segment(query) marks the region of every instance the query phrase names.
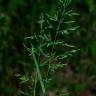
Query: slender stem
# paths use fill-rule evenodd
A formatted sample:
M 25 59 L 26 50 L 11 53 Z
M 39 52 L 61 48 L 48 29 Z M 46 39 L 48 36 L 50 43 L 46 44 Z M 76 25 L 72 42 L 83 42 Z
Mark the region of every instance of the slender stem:
M 40 71 L 39 65 L 36 58 L 34 51 L 32 49 L 32 54 L 36 68 L 38 79 L 39 79 L 42 90 L 43 94 L 45 94 L 45 88 L 42 77 Z
M 59 23 L 57 27 L 55 38 L 53 43 L 52 52 L 53 52 L 54 47 L 55 43 L 58 33 L 59 30 L 61 25 L 64 14 L 65 10 L 65 6 L 64 8 L 60 18 Z
M 34 88 L 34 96 L 36 95 L 36 89 L 37 77 L 37 71 L 36 73 L 35 79 L 34 83 L 35 81 Z

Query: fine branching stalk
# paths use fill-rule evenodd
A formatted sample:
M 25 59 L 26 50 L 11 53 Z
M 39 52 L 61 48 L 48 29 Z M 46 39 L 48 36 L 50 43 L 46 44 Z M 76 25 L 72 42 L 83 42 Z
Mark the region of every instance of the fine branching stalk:
M 56 43 L 56 38 L 60 29 L 61 22 L 64 20 L 62 20 L 65 12 L 65 6 L 63 6 L 64 8 L 62 13 L 61 14 L 60 19 L 58 23 L 57 30 L 56 28 L 56 33 L 53 46 L 52 50 L 53 52 L 55 41 Z M 62 1 L 59 2 L 64 3 Z M 58 11 L 57 10 L 57 12 L 58 12 Z M 58 17 L 57 16 L 57 18 L 58 18 Z
M 51 83 L 53 77 L 51 76 L 56 72 L 54 71 L 58 71 L 58 69 L 63 68 L 66 64 L 65 65 L 65 60 L 70 57 L 75 53 L 78 51 L 76 47 L 70 43 L 66 42 L 67 41 L 66 36 L 68 39 L 69 34 L 78 29 L 78 26 L 74 26 L 76 25 L 74 20 L 70 20 L 70 17 L 74 16 L 79 14 L 75 13 L 67 7 L 70 5 L 70 4 L 72 0 L 60 0 L 59 2 L 59 6 L 54 15 L 45 14 L 41 14 L 40 19 L 38 22 L 40 26 L 40 31 L 32 33 L 32 36 L 28 37 L 25 38 L 26 41 L 30 41 L 32 43 L 27 43 L 26 47 L 29 52 L 31 57 L 32 57 L 32 62 L 34 65 L 34 69 L 37 77 L 36 77 L 37 79 L 34 85 L 36 85 L 35 87 L 39 87 L 35 84 L 39 82 L 40 86 L 39 85 L 40 89 L 39 91 L 41 95 L 42 93 L 42 96 L 45 96 L 46 92 L 50 87 L 50 83 Z M 37 88 L 33 88 L 34 92 L 32 93 L 35 94 L 34 96 L 36 95 L 36 93 L 38 90 L 35 89 Z M 27 45 L 30 46 L 31 47 L 27 47 Z M 42 91 L 41 93 L 40 91 L 41 89 Z M 33 74 L 32 75 L 33 77 Z

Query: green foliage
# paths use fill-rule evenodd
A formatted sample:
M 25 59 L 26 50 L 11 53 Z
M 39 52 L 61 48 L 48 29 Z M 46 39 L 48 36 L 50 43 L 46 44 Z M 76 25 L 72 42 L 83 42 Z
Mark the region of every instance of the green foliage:
M 75 27 L 74 21 L 70 21 L 70 16 L 78 15 L 71 10 L 69 10 L 67 9 L 69 4 L 71 3 L 71 0 L 65 0 L 67 1 L 60 0 L 59 6 L 58 9 L 54 15 L 45 14 L 41 14 L 40 19 L 38 23 L 40 24 L 40 31 L 36 33 L 35 31 L 31 37 L 29 37 L 25 38 L 27 42 L 29 41 L 32 43 L 28 45 L 31 47 L 27 47 L 25 44 L 26 49 L 29 51 L 30 55 L 31 57 L 32 55 L 32 60 L 34 64 L 35 70 L 34 68 L 34 72 L 37 74 L 37 78 L 40 83 L 40 89 L 42 89 L 42 93 L 43 95 L 47 92 L 49 84 L 50 83 L 52 82 L 51 77 L 52 79 L 52 74 L 54 74 L 56 70 L 59 70 L 59 68 L 63 68 L 66 64 L 64 64 L 64 60 L 69 57 L 71 56 L 78 51 L 76 47 L 70 44 L 68 44 L 64 38 L 68 37 L 69 34 L 71 34 L 71 32 L 76 30 L 77 28 L 78 30 L 78 26 Z M 37 84 L 33 86 L 37 86 Z M 50 79 L 51 81 L 51 82 L 49 81 Z M 47 83 L 46 81 L 47 79 Z M 45 73 L 42 73 L 43 72 Z
M 96 71 L 95 72 L 96 66 L 96 29 L 96 0 L 73 0 L 71 3 L 71 0 L 60 0 L 59 5 L 57 0 L 0 0 L 0 77 L 3 79 L 0 79 L 0 96 L 4 95 L 5 96 L 13 96 L 14 94 L 18 96 L 30 96 L 30 94 L 33 96 L 38 95 L 36 96 L 42 95 L 42 91 L 50 93 L 51 89 L 55 95 L 60 96 L 79 96 L 75 93 L 79 90 L 82 94 L 82 91 L 91 91 L 91 86 L 95 86 L 96 76 L 95 77 Z M 81 51 L 78 52 L 78 54 L 74 54 L 78 51 L 75 45 L 80 47 Z M 72 10 L 76 10 L 80 15 L 79 15 Z M 62 12 L 65 7 L 65 13 Z M 64 15 L 61 20 L 61 14 Z M 33 52 L 35 57 L 33 60 Z M 61 25 L 58 27 L 58 23 Z M 16 76 L 15 74 L 21 74 Z M 71 88 L 74 90 L 71 92 Z M 78 24 L 76 22 L 74 21 L 78 21 Z M 35 59 L 37 60 L 34 62 Z M 78 26 L 79 24 L 80 28 Z

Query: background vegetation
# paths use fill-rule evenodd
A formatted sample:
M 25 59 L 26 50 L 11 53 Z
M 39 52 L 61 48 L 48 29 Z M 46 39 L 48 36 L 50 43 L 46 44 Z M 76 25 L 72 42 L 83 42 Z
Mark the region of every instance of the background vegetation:
M 34 87 L 30 87 L 30 81 L 31 83 L 33 82 L 29 80 L 33 80 L 35 79 L 31 79 L 30 75 L 32 74 L 32 78 L 35 78 L 36 74 L 34 73 L 33 68 L 34 66 L 32 64 L 33 62 L 30 57 L 28 52 L 25 47 L 24 44 L 28 44 L 32 43 L 29 39 L 28 43 L 24 38 L 27 37 L 32 36 L 35 31 L 36 33 L 40 31 L 39 24 L 35 21 L 39 21 L 39 18 L 41 13 L 54 14 L 54 13 L 57 9 L 58 4 L 58 0 L 0 0 L 0 96 L 30 96 L 34 96 L 32 95 L 33 93 Z M 50 87 L 47 93 L 48 95 L 49 96 L 79 96 L 94 96 L 96 93 L 96 9 L 96 1 L 94 0 L 73 0 L 70 5 L 70 9 L 74 9 L 76 13 L 79 13 L 79 15 L 72 18 L 76 21 L 76 26 L 80 26 L 80 27 L 73 35 L 72 33 L 69 39 L 68 38 L 68 43 L 71 43 L 81 49 L 79 51 L 70 58 L 68 58 L 65 62 L 68 64 L 63 68 L 59 70 L 59 68 L 54 75 L 53 73 L 53 79 L 51 83 L 49 83 Z M 40 96 L 40 86 L 38 82 L 36 89 L 36 96 Z M 67 41 L 67 37 L 63 39 Z

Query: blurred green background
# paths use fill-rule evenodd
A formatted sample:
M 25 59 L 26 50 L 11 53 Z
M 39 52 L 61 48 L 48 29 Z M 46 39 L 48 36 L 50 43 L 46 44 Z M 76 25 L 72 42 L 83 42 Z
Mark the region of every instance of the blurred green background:
M 0 96 L 17 96 L 16 93 L 20 86 L 18 83 L 19 82 L 16 77 L 15 75 L 20 73 L 24 73 L 31 72 L 32 69 L 30 64 L 31 62 L 30 58 L 28 57 L 28 53 L 24 47 L 23 42 L 24 44 L 24 38 L 28 36 L 31 36 L 33 32 L 38 31 L 36 20 L 37 22 L 41 13 L 52 13 L 55 11 L 58 1 L 59 0 L 0 0 Z M 61 72 L 68 75 L 62 78 L 67 80 L 66 85 L 70 90 L 71 94 L 74 94 L 71 96 L 95 96 L 92 94 L 96 94 L 96 44 L 96 1 L 94 0 L 73 0 L 72 3 L 72 9 L 76 12 L 80 14 L 80 15 L 75 18 L 77 23 L 80 27 L 77 33 L 77 37 L 74 35 L 72 38 L 76 45 L 80 47 L 80 52 L 74 56 L 69 60 L 69 66 L 65 71 Z M 91 95 L 86 95 L 86 94 L 90 94 Z

